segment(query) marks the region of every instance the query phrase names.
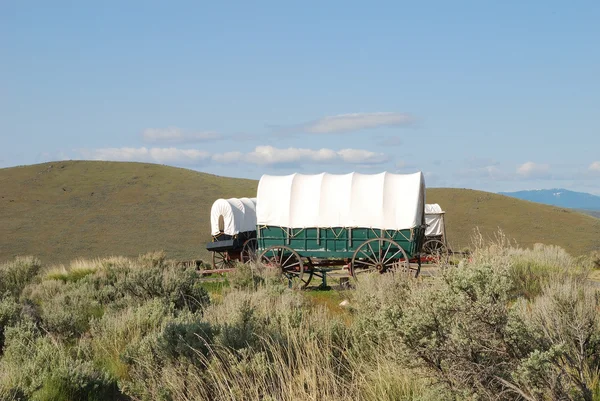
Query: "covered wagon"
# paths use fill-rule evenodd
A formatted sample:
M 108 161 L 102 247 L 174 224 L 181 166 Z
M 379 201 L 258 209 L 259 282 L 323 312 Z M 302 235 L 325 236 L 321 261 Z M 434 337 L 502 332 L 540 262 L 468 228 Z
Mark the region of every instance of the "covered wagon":
M 306 287 L 317 267 L 346 265 L 353 277 L 364 272 L 404 271 L 418 276 L 421 260 L 411 266 L 410 259 L 419 255 L 425 234 L 425 182 L 421 172 L 413 174 L 394 174 L 386 172 L 378 174 L 365 174 L 353 173 L 340 175 L 323 173 L 315 175 L 294 174 L 283 176 L 263 175 L 259 181 L 257 196 L 257 234 L 259 258 L 268 265 L 277 267 L 291 279 L 298 279 Z
M 425 239 L 422 252 L 423 252 L 424 261 L 440 262 L 440 258 L 446 258 L 449 252 L 446 236 L 445 219 L 444 220 L 445 213 L 439 204 L 425 204 L 425 218 L 426 224 Z
M 213 268 L 222 270 L 232 268 L 236 260 L 244 262 L 252 260 L 256 247 L 256 198 L 231 198 L 229 199 L 219 199 L 214 202 L 211 208 L 211 231 L 212 241 L 206 244 L 207 250 L 211 251 L 213 256 Z

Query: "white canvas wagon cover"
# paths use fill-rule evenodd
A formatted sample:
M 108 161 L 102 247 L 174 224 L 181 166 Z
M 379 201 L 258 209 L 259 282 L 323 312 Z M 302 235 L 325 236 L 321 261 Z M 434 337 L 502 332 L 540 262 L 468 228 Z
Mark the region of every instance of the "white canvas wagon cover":
M 422 173 L 406 174 L 396 174 L 385 172 L 377 174 L 369 174 L 351 173 L 342 175 L 325 173 L 314 175 L 293 174 L 284 176 L 263 175 L 259 182 L 257 196 L 257 225 L 262 226 L 275 226 L 293 228 L 303 228 L 356 227 L 395 230 L 409 229 L 424 224 L 425 185 Z
M 231 198 L 229 199 L 219 199 L 214 202 L 211 208 L 211 235 L 218 235 L 221 231 L 219 225 L 219 221 L 222 216 L 222 228 L 224 233 L 232 236 L 241 232 L 256 231 L 256 198 Z
M 425 204 L 425 218 L 427 226 L 425 233 L 426 236 L 439 236 L 444 234 L 444 223 L 443 216 L 445 212 L 442 209 L 439 204 Z

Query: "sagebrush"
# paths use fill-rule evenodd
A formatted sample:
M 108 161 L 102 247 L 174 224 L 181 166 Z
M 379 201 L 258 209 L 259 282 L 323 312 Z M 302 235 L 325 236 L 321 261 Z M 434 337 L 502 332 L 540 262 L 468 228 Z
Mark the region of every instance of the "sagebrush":
M 392 274 L 367 276 L 342 295 L 350 300 L 349 308 L 334 310 L 314 303 L 306 293 L 289 288 L 280 276 L 258 264 L 240 266 L 228 278 L 229 286 L 204 284 L 195 270 L 172 264 L 161 251 L 133 259 L 116 257 L 96 260 L 77 260 L 68 265 L 44 267 L 35 257 L 19 258 L 1 265 L 0 300 L 0 400 L 228 400 L 251 399 L 276 400 L 476 400 L 600 400 L 600 297 L 586 279 L 594 260 L 574 259 L 560 248 L 540 245 L 524 250 L 508 242 L 500 233 L 492 243 L 480 239 L 473 243 L 471 257 L 428 278 L 414 279 Z

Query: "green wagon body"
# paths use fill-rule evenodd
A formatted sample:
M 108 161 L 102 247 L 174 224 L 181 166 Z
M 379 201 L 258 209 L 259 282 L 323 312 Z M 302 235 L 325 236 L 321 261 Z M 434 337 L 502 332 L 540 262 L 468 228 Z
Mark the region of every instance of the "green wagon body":
M 308 257 L 324 259 L 337 259 L 352 258 L 357 248 L 370 239 L 383 238 L 388 238 L 396 242 L 406 253 L 409 258 L 415 257 L 419 252 L 424 241 L 425 226 L 420 226 L 412 229 L 402 230 L 387 230 L 364 228 L 310 228 L 294 229 L 271 226 L 257 227 L 258 246 L 261 251 L 272 246 L 286 246 L 292 248 L 304 257 Z M 373 244 L 374 251 L 378 251 L 377 244 Z

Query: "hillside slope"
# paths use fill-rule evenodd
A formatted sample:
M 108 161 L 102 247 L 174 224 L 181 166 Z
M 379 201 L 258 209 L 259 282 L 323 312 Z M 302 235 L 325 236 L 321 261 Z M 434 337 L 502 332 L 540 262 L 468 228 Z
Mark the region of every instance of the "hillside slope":
M 75 258 L 116 255 L 133 256 L 150 251 L 164 249 L 172 259 L 208 258 L 204 245 L 210 238 L 209 211 L 214 200 L 220 197 L 256 196 L 257 181 L 221 177 L 178 168 L 142 163 L 68 161 L 0 169 L 0 261 L 24 254 L 39 256 L 46 263 L 64 262 Z M 586 253 L 594 249 L 600 249 L 600 219 L 567 210 L 474 190 L 435 188 L 428 190 L 427 203 L 440 203 L 447 213 L 448 237 L 452 246 L 457 249 L 468 246 L 474 227 L 479 227 L 483 235 L 492 235 L 499 227 L 523 246 L 529 246 L 537 242 L 560 245 L 574 254 Z
M 86 257 L 116 255 L 133 256 L 150 251 L 164 249 L 170 257 L 180 259 L 206 257 L 205 242 L 210 239 L 210 208 L 215 199 L 222 197 L 255 196 L 257 181 L 225 178 L 184 169 L 151 164 L 112 162 L 68 161 L 0 169 L 0 261 L 18 254 L 32 254 L 47 262 L 62 262 L 81 256 Z
M 466 189 L 430 188 L 427 193 L 427 203 L 439 203 L 446 212 L 447 232 L 449 242 L 454 249 L 468 246 L 475 227 L 486 237 L 491 238 L 501 228 L 510 239 L 515 240 L 519 246 L 529 247 L 536 243 L 558 245 L 575 255 L 585 254 L 593 250 L 600 250 L 600 219 L 569 209 L 565 209 L 522 200 L 498 194 Z

